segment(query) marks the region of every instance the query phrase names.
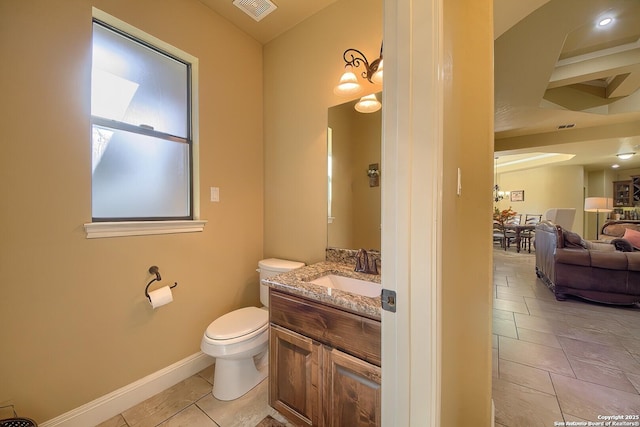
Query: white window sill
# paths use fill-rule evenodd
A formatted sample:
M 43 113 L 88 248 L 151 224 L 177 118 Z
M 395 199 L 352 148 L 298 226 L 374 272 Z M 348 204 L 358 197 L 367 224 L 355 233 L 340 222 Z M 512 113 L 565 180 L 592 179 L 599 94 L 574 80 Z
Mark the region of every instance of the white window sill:
M 207 222 L 206 220 L 179 220 L 175 221 L 143 221 L 121 222 L 97 222 L 84 224 L 87 239 L 129 236 L 152 235 L 181 233 L 202 232 Z

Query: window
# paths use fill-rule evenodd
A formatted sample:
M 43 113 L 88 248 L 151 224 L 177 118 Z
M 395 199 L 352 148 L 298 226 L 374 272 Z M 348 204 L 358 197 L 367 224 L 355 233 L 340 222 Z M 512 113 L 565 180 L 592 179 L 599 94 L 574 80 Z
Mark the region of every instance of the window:
M 116 19 L 94 9 L 91 94 L 92 194 L 92 224 L 103 222 L 134 222 L 191 221 L 198 217 L 194 195 L 198 184 L 194 181 L 195 155 L 193 133 L 195 112 L 192 98 L 193 84 L 192 75 L 194 58 L 123 23 L 119 25 L 111 23 Z M 86 224 L 88 237 L 103 237 L 90 235 L 91 224 Z M 148 232 L 123 234 L 157 234 Z M 153 230 L 163 228 L 155 225 Z

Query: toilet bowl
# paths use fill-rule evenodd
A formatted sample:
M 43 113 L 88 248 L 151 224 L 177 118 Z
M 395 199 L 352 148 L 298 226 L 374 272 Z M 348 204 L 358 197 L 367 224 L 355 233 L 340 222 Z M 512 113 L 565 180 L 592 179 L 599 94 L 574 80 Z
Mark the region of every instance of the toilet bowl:
M 303 263 L 272 258 L 259 261 L 258 271 L 260 275 L 260 297 L 263 307 L 246 307 L 235 310 L 216 319 L 207 327 L 201 342 L 201 349 L 204 353 L 216 358 L 214 372 L 213 396 L 220 400 L 233 400 L 243 395 L 265 379 L 268 373 L 268 285 L 262 283 L 262 279 L 303 266 Z

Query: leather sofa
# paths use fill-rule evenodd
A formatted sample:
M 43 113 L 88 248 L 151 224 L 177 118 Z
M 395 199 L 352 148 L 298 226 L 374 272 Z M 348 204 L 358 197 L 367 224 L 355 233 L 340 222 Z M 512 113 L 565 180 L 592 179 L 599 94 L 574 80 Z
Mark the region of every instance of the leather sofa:
M 591 242 L 583 240 L 579 235 L 565 230 L 550 221 L 544 220 L 537 225 L 535 234 L 536 262 L 536 274 L 554 293 L 557 300 L 562 301 L 571 295 L 595 302 L 622 305 L 630 305 L 640 302 L 640 251 L 626 252 L 616 250 L 616 245 L 609 243 Z
M 640 221 L 611 220 L 605 223 L 601 228 L 599 240 L 609 242 L 614 239 L 623 237 L 626 229 L 631 229 L 640 232 Z

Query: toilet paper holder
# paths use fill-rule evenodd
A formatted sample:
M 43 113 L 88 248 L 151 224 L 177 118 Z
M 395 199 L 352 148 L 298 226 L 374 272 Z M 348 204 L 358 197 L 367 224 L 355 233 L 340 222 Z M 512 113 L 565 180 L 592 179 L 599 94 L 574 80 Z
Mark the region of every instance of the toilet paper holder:
M 145 289 L 145 295 L 150 302 L 151 302 L 151 298 L 150 298 L 148 290 L 151 284 L 156 281 L 161 281 L 162 279 L 157 266 L 152 266 L 148 269 L 149 273 L 155 275 L 155 278 L 148 282 Z M 174 284 L 169 286 L 169 288 L 173 289 L 174 288 L 178 285 L 175 281 Z

